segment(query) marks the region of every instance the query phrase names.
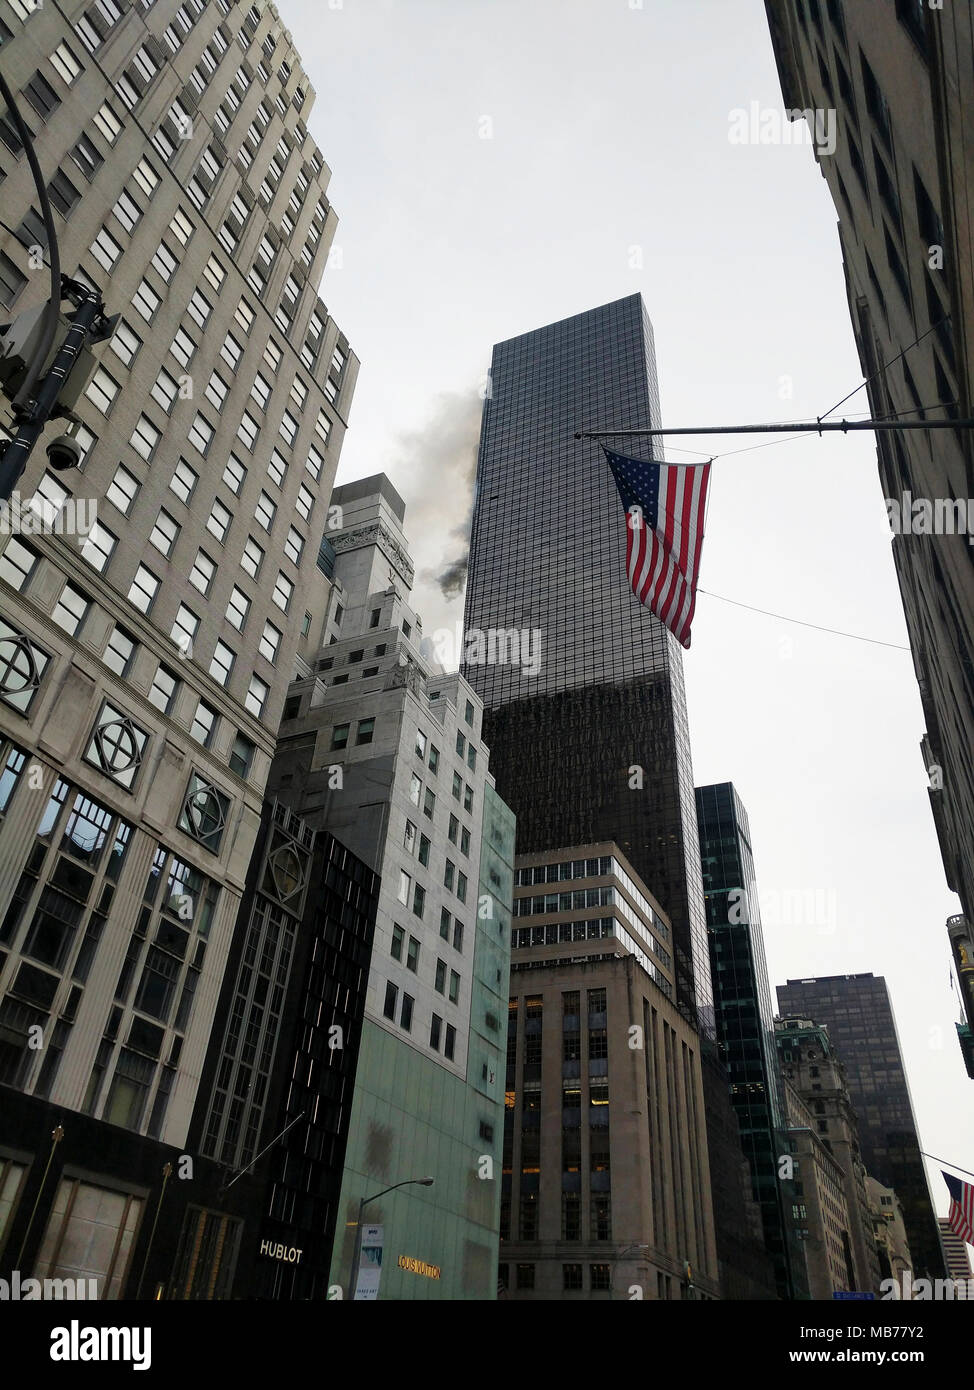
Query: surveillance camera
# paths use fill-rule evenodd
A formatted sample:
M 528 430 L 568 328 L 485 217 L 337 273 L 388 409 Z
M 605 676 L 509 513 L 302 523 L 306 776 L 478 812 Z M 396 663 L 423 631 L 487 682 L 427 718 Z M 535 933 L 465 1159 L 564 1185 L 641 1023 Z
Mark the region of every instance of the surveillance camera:
M 62 434 L 54 439 L 47 445 L 46 452 L 52 467 L 56 470 L 61 471 L 79 467 L 83 456 L 83 451 L 77 440 L 72 435 Z

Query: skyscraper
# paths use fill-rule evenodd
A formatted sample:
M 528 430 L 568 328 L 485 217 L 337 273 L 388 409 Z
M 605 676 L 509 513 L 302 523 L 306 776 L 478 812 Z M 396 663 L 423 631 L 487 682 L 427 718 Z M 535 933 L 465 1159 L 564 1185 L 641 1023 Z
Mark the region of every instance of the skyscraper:
M 787 1122 L 774 1029 L 774 1011 L 766 960 L 747 813 L 733 784 L 725 783 L 695 789 L 714 993 L 716 1028 L 721 1057 L 729 1073 L 731 1099 L 739 1121 L 742 1144 L 749 1163 L 755 1200 L 760 1203 L 765 1242 L 774 1259 L 780 1297 L 792 1299 L 806 1295 L 802 1256 L 793 1236 L 793 1224 L 785 1220 L 783 1191 L 779 1176 L 779 1157 L 788 1151 L 784 1132 Z
M 518 633 L 522 658 L 526 645 L 537 661 L 466 661 L 463 670 L 485 703 L 485 731 L 499 790 L 517 812 L 519 853 L 613 839 L 658 896 L 672 923 L 677 1005 L 707 1033 L 713 1035 L 710 969 L 703 905 L 681 649 L 675 638 L 634 597 L 627 578 L 625 516 L 615 482 L 598 444 L 573 438 L 577 428 L 648 428 L 661 423 L 652 326 L 639 293 L 495 345 L 482 420 L 465 610 L 468 649 L 472 632 Z
M 410 603 L 413 569 L 403 529 L 405 506 L 385 474 L 335 487 L 331 497 L 334 525 L 323 540 L 319 562 L 333 571 L 334 585 L 314 671 L 291 685 L 269 789 L 315 829 L 327 830 L 381 878 L 354 1088 L 347 1117 L 348 1133 L 330 1281 L 352 1296 L 360 1200 L 379 1196 L 361 1211 L 363 1221 L 383 1226 L 386 1240 L 379 1297 L 405 1299 L 485 1299 L 495 1297 L 504 1088 L 502 1069 L 513 884 L 514 817 L 494 790 L 478 697 L 461 675 L 436 673 L 421 653 L 422 625 Z M 435 1179 L 431 1189 L 416 1184 L 426 1175 Z
M 828 113 L 834 122 L 835 146 L 815 154 L 835 205 L 849 309 L 873 418 L 970 419 L 974 413 L 974 274 L 971 267 L 972 207 L 966 191 L 974 177 L 974 148 L 968 124 L 974 92 L 970 56 L 974 40 L 974 11 L 970 4 L 945 5 L 921 0 L 765 0 L 785 107 L 794 115 Z M 910 639 L 926 731 L 920 747 L 929 776 L 929 794 L 948 884 L 959 896 L 968 920 L 974 920 L 974 767 L 974 578 L 969 541 L 974 472 L 971 430 L 881 432 L 876 438 L 880 477 L 893 528 L 892 550 Z
M 884 978 L 869 973 L 791 980 L 776 989 L 781 1013 L 808 1019 L 826 1027 L 837 1055 L 844 1067 L 849 1093 L 855 1110 L 863 1162 L 870 1175 L 894 1190 L 901 1204 L 914 1270 L 918 1276 L 943 1277 L 944 1264 L 892 1008 Z
M 119 322 L 79 400 L 73 429 L 84 454 L 80 471 L 53 473 L 38 446 L 19 485 L 38 517 L 68 516 L 80 500 L 98 507 L 89 531 L 5 534 L 0 564 L 0 1081 L 0 1159 L 29 1170 L 17 1202 L 34 1201 L 56 1117 L 69 1115 L 24 1255 L 29 1260 L 61 1188 L 61 1164 L 83 1169 L 81 1205 L 101 1202 L 122 1234 L 108 1266 L 90 1271 L 117 1295 L 126 1284 L 135 1231 L 160 1179 L 151 1144 L 184 1145 L 258 822 L 287 681 L 316 645 L 329 587 L 315 560 L 357 370 L 356 360 L 316 292 L 337 222 L 326 193 L 330 173 L 305 124 L 315 97 L 273 5 L 188 0 L 182 5 L 69 7 L 18 0 L 0 6 L 0 57 L 50 187 L 63 270 L 81 285 L 96 286 Z M 13 126 L 0 122 L 5 217 L 16 230 L 0 232 L 0 300 L 5 318 L 43 302 L 49 289 L 44 230 L 27 161 Z M 15 1204 L 9 1222 L 26 1230 L 26 1214 Z
M 465 609 L 465 674 L 484 701 L 484 731 L 499 792 L 518 815 L 518 853 L 528 854 L 573 845 L 614 842 L 653 892 L 670 920 L 676 1006 L 701 1033 L 701 1059 L 711 1171 L 722 1291 L 730 1297 L 769 1297 L 765 1253 L 751 1238 L 739 1179 L 743 1160 L 723 1069 L 714 1054 L 713 1006 L 683 674 L 683 650 L 673 636 L 635 598 L 627 578 L 625 513 L 611 472 L 599 445 L 573 437 L 577 428 L 645 429 L 660 423 L 653 330 L 641 297 L 638 293 L 495 345 L 482 419 Z

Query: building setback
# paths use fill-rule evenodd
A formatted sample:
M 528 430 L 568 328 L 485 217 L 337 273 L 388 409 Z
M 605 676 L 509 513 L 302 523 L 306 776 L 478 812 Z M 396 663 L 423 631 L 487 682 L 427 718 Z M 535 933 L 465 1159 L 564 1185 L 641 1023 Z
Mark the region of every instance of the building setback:
M 948 918 L 947 928 L 956 975 L 957 990 L 961 1001 L 962 1019 L 956 1023 L 957 1034 L 968 1075 L 974 1079 L 974 935 L 967 920 L 961 913 Z
M 915 1271 L 919 1277 L 943 1277 L 943 1259 L 894 1017 L 884 978 L 867 973 L 790 981 L 776 989 L 781 1013 L 809 1018 L 828 1029 L 829 1037 L 843 1067 L 856 1117 L 863 1161 L 870 1175 L 894 1190 L 901 1205 Z
M 631 865 L 612 842 L 518 856 L 508 1034 L 500 1282 L 515 1299 L 645 1298 L 650 1300 L 720 1297 L 698 1036 L 675 1009 L 669 924 Z
M 0 60 L 31 132 L 55 211 L 62 269 L 82 285 L 97 286 L 118 322 L 112 341 L 99 346 L 71 428 L 84 455 L 80 471 L 54 474 L 38 446 L 18 487 L 40 516 L 66 518 L 77 501 L 97 504 L 97 524 L 87 533 L 5 535 L 0 562 L 0 1160 L 15 1204 L 3 1217 L 1 1260 L 71 1245 L 76 1214 L 99 1206 L 119 1239 L 95 1243 L 84 1271 L 113 1297 L 134 1297 L 146 1239 L 166 1190 L 164 1163 L 183 1153 L 249 864 L 287 681 L 316 648 L 330 587 L 315 561 L 357 371 L 356 359 L 316 293 L 335 230 L 326 166 L 305 125 L 315 97 L 273 5 L 190 1 L 176 6 L 72 5 L 73 26 L 58 5 L 0 4 Z M 8 119 L 0 121 L 5 215 L 15 231 L 0 231 L 0 298 L 5 319 L 44 302 L 47 270 L 30 271 L 26 247 L 45 244 L 28 163 Z M 74 1182 L 73 1217 L 50 1206 Z M 40 1181 L 57 1127 L 63 1129 L 46 1183 Z M 22 1206 L 41 1197 L 31 1222 Z
M 384 1227 L 380 1299 L 489 1299 L 495 1297 L 503 1093 L 503 1017 L 507 994 L 514 841 L 514 817 L 495 792 L 481 729 L 482 703 L 463 676 L 438 674 L 421 652 L 422 624 L 408 603 L 414 573 L 402 527 L 405 506 L 386 476 L 379 475 L 335 488 L 331 500 L 333 520 L 318 557 L 336 581 L 314 674 L 291 685 L 270 785 L 273 794 L 315 828 L 326 829 L 381 878 L 330 1280 L 351 1297 L 359 1202 L 407 1180 L 411 1182 L 364 1208 L 363 1222 Z M 411 1183 L 429 1175 L 432 1188 Z
M 834 151 L 816 155 L 835 205 L 851 318 L 873 418 L 973 418 L 974 388 L 971 332 L 974 321 L 974 268 L 971 263 L 972 211 L 966 190 L 974 176 L 974 148 L 969 135 L 969 113 L 974 103 L 974 9 L 968 4 L 942 6 L 917 0 L 765 0 L 785 108 L 830 114 L 836 123 Z M 892 547 L 926 726 L 922 750 L 929 777 L 930 798 L 949 887 L 958 894 L 969 921 L 974 915 L 974 663 L 974 574 L 967 534 L 974 526 L 974 457 L 970 430 L 882 432 L 876 436 L 880 477 L 894 532 Z
M 879 1266 L 866 1187 L 866 1170 L 860 1147 L 855 1113 L 844 1069 L 830 1038 L 829 1030 L 807 1017 L 787 1016 L 776 1021 L 776 1040 L 791 1107 L 789 1117 L 795 1145 L 793 1152 L 809 1157 L 792 1183 L 792 1221 L 799 1239 L 813 1241 L 809 1256 L 809 1284 L 820 1282 L 825 1254 L 829 1278 L 845 1278 L 837 1287 L 844 1291 L 878 1292 Z M 819 1160 L 812 1137 L 833 1157 L 841 1174 L 844 1205 L 833 1190 L 831 1200 L 819 1205 L 819 1232 L 808 1224 L 808 1206 L 804 1192 L 807 1169 L 814 1163 L 824 1171 L 827 1187 L 835 1177 Z M 825 1249 L 815 1247 L 815 1240 L 824 1241 Z
M 785 1138 L 786 1115 L 774 1029 L 774 1013 L 761 924 L 748 816 L 733 783 L 696 787 L 696 803 L 714 993 L 715 1019 L 721 1058 L 728 1071 L 731 1100 L 738 1119 L 743 1149 L 748 1159 L 753 1195 L 761 1209 L 764 1241 L 774 1260 L 779 1297 L 793 1300 L 805 1296 L 804 1258 L 792 1235 L 793 1225 L 786 1218 L 778 1161 L 787 1150 Z

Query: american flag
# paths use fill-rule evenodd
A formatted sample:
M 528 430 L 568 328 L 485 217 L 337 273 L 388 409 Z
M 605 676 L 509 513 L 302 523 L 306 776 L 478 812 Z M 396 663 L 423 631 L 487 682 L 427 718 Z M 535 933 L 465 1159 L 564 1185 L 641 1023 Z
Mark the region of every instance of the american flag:
M 603 447 L 627 513 L 627 572 L 634 593 L 688 649 L 690 645 L 690 629 L 695 607 L 696 587 L 701 553 L 710 464 L 679 466 L 633 459 Z
M 968 1244 L 974 1245 L 974 1186 L 942 1171 L 942 1175 L 948 1187 L 951 1199 L 951 1203 L 947 1218 L 950 1228 Z

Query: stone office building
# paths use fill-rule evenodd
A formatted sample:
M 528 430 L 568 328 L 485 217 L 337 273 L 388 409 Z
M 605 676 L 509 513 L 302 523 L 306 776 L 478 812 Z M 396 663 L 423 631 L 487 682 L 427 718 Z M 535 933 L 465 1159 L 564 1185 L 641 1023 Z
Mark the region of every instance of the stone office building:
M 409 602 L 414 573 L 403 528 L 405 506 L 385 474 L 336 487 L 330 501 L 341 524 L 328 532 L 319 561 L 333 573 L 334 587 L 314 674 L 294 682 L 289 692 L 269 788 L 311 826 L 327 830 L 381 878 L 330 1282 L 352 1297 L 359 1201 L 398 1187 L 363 1210 L 363 1221 L 385 1230 L 380 1299 L 488 1299 L 496 1294 L 498 1188 L 503 1104 L 503 1018 L 507 989 L 514 844 L 514 817 L 495 792 L 481 729 L 482 703 L 462 675 L 442 675 L 423 653 L 421 622 Z
M 18 486 L 49 521 L 79 500 L 97 503 L 97 523 L 85 536 L 48 532 L 3 536 L 0 568 L 0 1262 L 18 1259 L 24 1272 L 57 1244 L 55 1224 L 93 1209 L 118 1238 L 97 1242 L 97 1277 L 106 1297 L 133 1296 L 167 1161 L 183 1152 L 256 833 L 287 682 L 317 647 L 330 585 L 315 562 L 357 371 L 356 359 L 316 293 L 337 222 L 326 193 L 330 173 L 305 125 L 315 96 L 274 7 L 266 3 L 44 4 L 0 2 L 0 58 L 49 183 L 63 269 L 81 286 L 96 286 L 119 321 L 112 340 L 100 346 L 71 427 L 84 455 L 80 471 L 54 474 L 38 446 Z M 0 231 L 0 298 L 5 319 L 44 302 L 48 272 L 31 270 L 26 248 L 44 242 L 30 168 L 7 118 L 0 123 L 5 218 L 15 231 Z
M 500 1281 L 512 1299 L 711 1298 L 720 1296 L 698 1036 L 676 1009 L 670 924 L 617 845 L 607 842 L 517 857 L 508 1033 Z

